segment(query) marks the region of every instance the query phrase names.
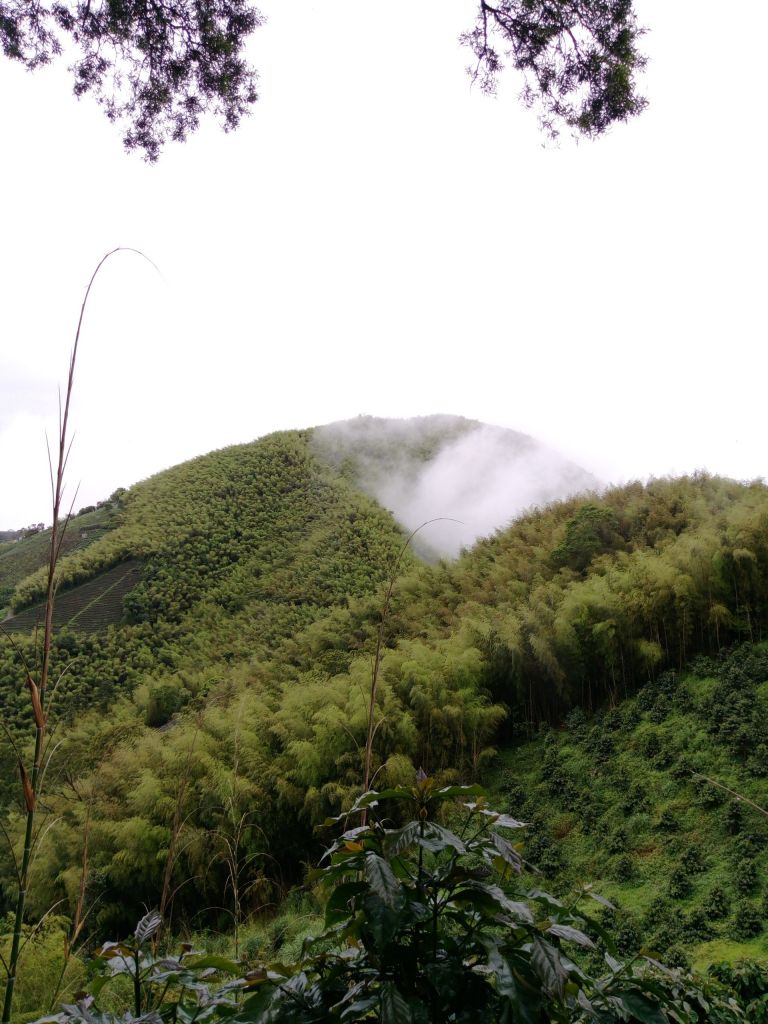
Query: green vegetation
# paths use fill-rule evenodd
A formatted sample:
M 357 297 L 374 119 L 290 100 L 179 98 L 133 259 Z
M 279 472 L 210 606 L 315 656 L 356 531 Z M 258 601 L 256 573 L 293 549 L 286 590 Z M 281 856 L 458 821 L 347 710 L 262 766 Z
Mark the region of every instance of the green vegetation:
M 225 130 L 235 129 L 257 98 L 257 73 L 245 57 L 248 38 L 264 20 L 259 10 L 245 0 L 209 0 L 204 12 L 176 0 L 163 13 L 150 8 L 138 19 L 130 7 L 117 6 L 97 18 L 88 8 L 64 12 L 55 3 L 40 3 L 30 8 L 9 7 L 0 22 L 0 45 L 5 56 L 32 70 L 48 63 L 68 47 L 76 56 L 72 69 L 77 96 L 90 91 L 112 122 L 123 121 L 125 148 L 140 150 L 150 162 L 157 159 L 165 141 L 181 141 L 198 128 L 202 114 L 214 113 Z M 471 51 L 471 73 L 485 91 L 493 92 L 498 74 L 507 65 L 523 76 L 525 104 L 539 106 L 542 129 L 555 136 L 560 126 L 591 138 L 643 111 L 648 101 L 638 94 L 635 79 L 647 62 L 638 49 L 643 30 L 638 24 L 631 0 L 573 0 L 544 3 L 540 0 L 501 0 L 495 5 L 477 3 L 474 21 L 460 39 Z
M 33 532 L 21 531 L 26 535 L 6 544 L 0 544 L 0 616 L 4 607 L 9 604 L 15 588 L 28 576 L 38 570 L 42 570 L 47 561 L 50 548 L 50 529 Z M 114 497 L 100 507 L 73 517 L 64 537 L 61 550 L 62 556 L 83 550 L 96 541 L 117 525 L 120 518 L 120 506 L 119 497 Z
M 498 794 L 531 823 L 526 853 L 560 891 L 589 878 L 619 909 L 609 916 L 624 955 L 644 948 L 663 958 L 673 949 L 680 962 L 702 967 L 722 958 L 768 956 L 768 820 L 745 801 L 765 802 L 768 767 L 765 726 L 768 716 L 768 648 L 747 646 L 713 659 L 697 658 L 691 674 L 664 673 L 630 699 L 589 718 L 578 708 L 569 714 L 564 730 L 550 731 L 526 747 L 524 759 L 509 751 L 495 777 Z M 737 799 L 721 785 L 740 795 Z
M 383 589 L 405 538 L 392 517 L 356 488 L 355 449 L 334 462 L 306 431 L 275 435 L 178 466 L 121 494 L 107 530 L 59 564 L 59 629 L 52 650 L 49 720 L 57 738 L 39 814 L 42 840 L 32 867 L 26 909 L 31 923 L 52 907 L 72 922 L 81 894 L 88 909 L 83 941 L 129 932 L 146 907 L 158 906 L 175 934 L 228 933 L 239 951 L 253 941 L 267 956 L 273 917 L 293 938 L 307 933 L 285 909 L 324 847 L 315 827 L 349 809 L 362 791 L 373 657 L 379 635 L 384 641 L 375 700 L 372 776 L 375 788 L 411 786 L 419 768 L 443 786 L 485 780 L 514 816 L 531 822 L 522 855 L 563 895 L 591 881 L 617 905 L 596 924 L 613 935 L 622 958 L 647 947 L 669 963 L 698 966 L 766 955 L 766 821 L 706 778 L 766 806 L 768 658 L 760 644 L 768 621 L 768 488 L 702 476 L 637 484 L 536 510 L 452 562 L 426 565 L 406 555 L 382 626 Z M 14 585 L 15 631 L 0 648 L 0 696 L 10 737 L 18 744 L 29 734 L 32 710 L 20 694 L 37 642 L 20 627 L 34 620 L 44 581 L 34 570 Z M 2 751 L 5 825 L 14 838 L 21 829 L 14 752 Z M 14 885 L 13 866 L 0 857 L 1 910 L 9 908 Z
M 520 882 L 521 858 L 511 840 L 522 823 L 487 808 L 479 787 L 442 787 L 421 773 L 412 786 L 364 793 L 346 813 L 325 823 L 346 828 L 322 858 L 329 862 L 311 874 L 325 903 L 324 929 L 305 943 L 298 961 L 263 964 L 249 970 L 244 962 L 198 952 L 185 943 L 179 953 L 157 952 L 156 943 L 163 918 L 154 910 L 141 919 L 130 941 L 102 944 L 91 963 L 90 995 L 64 1007 L 56 1022 L 112 1024 L 114 1017 L 100 1000 L 108 985 L 125 980 L 122 1021 L 146 1020 L 152 1014 L 171 1020 L 232 1019 L 240 1024 L 312 1024 L 320 1022 L 373 1020 L 411 1024 L 486 1021 L 573 1022 L 733 1022 L 742 1020 L 741 1006 L 751 1006 L 754 988 L 762 992 L 763 976 L 759 970 L 721 971 L 719 982 L 699 980 L 645 957 L 619 960 L 611 934 L 594 921 L 584 903 L 609 904 L 584 886 L 567 905 L 539 888 L 528 889 Z M 593 976 L 584 964 L 588 954 L 599 963 L 599 976 Z M 405 803 L 413 817 L 393 826 Z M 444 824 L 447 817 L 457 819 L 453 830 Z M 360 815 L 365 823 L 347 828 Z

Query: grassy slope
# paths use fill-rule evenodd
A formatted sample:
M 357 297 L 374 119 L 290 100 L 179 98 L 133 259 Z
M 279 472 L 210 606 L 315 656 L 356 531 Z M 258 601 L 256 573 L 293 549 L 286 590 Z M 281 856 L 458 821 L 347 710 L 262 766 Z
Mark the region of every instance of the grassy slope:
M 146 680 L 161 687 L 168 676 L 183 690 L 182 676 L 195 693 L 221 674 L 218 667 L 252 659 L 342 605 L 377 588 L 402 541 L 400 531 L 389 515 L 312 455 L 307 433 L 285 433 L 195 459 L 136 486 L 126 494 L 119 524 L 83 549 L 72 550 L 60 564 L 59 621 L 72 627 L 58 635 L 56 661 L 74 668 L 63 679 L 59 700 L 70 712 L 106 700 L 116 691 L 127 693 Z M 0 700 L 9 723 L 23 725 L 28 716 L 14 695 L 21 677 L 16 652 L 7 644 L 0 646 Z M 42 571 L 22 580 L 15 597 L 23 609 L 14 624 L 32 628 L 39 614 Z M 31 662 L 36 657 L 31 641 L 18 631 L 14 635 Z M 127 611 L 128 624 L 115 628 Z M 102 629 L 98 638 L 88 632 Z
M 38 570 L 47 563 L 50 543 L 50 531 L 46 530 L 17 541 L 0 545 L 0 614 L 10 600 L 15 588 L 27 577 Z M 62 546 L 62 554 L 66 556 L 85 549 L 97 541 L 118 524 L 119 511 L 115 506 L 107 505 L 102 508 L 73 518 L 65 534 Z
M 696 671 L 680 678 L 671 673 L 642 689 L 637 696 L 593 718 L 572 712 L 566 727 L 552 731 L 534 742 L 505 750 L 492 779 L 493 795 L 511 811 L 533 822 L 526 854 L 564 891 L 588 880 L 615 902 L 626 952 L 642 946 L 669 959 L 670 949 L 700 967 L 722 959 L 768 956 L 768 825 L 768 819 L 696 775 L 711 777 L 764 807 L 768 807 L 768 756 L 759 748 L 760 724 L 768 721 L 768 648 L 746 647 L 718 660 L 699 659 Z M 757 724 L 757 742 L 742 733 L 751 717 Z

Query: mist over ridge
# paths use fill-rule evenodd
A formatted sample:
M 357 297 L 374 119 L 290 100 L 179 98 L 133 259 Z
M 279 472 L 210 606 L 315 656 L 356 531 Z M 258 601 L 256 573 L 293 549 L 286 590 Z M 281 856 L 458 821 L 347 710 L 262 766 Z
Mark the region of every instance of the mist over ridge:
M 454 557 L 477 540 L 507 526 L 512 519 L 530 507 L 601 487 L 598 478 L 529 435 L 457 416 L 433 415 L 406 419 L 394 419 L 363 416 L 315 428 L 313 442 L 316 452 L 347 475 L 356 485 L 374 497 L 409 530 L 439 516 L 458 521 L 432 523 L 423 531 L 417 548 L 426 556 Z

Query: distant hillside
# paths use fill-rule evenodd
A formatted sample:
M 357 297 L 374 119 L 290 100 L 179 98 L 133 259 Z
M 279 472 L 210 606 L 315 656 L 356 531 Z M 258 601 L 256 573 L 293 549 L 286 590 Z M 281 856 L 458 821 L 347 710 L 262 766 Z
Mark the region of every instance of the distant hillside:
M 119 512 L 101 509 L 73 520 L 66 533 L 65 554 L 59 566 L 56 623 L 65 629 L 57 638 L 55 656 L 63 665 L 77 660 L 78 672 L 65 674 L 60 691 L 70 711 L 133 689 L 145 675 L 171 673 L 180 662 L 209 667 L 255 655 L 355 598 L 376 590 L 402 545 L 402 532 L 391 516 L 312 454 L 308 433 L 275 434 L 254 443 L 209 454 L 155 476 L 121 495 Z M 20 643 L 42 619 L 47 531 L 20 542 L 0 556 L 4 583 L 15 613 L 2 624 Z M 0 703 L 10 723 L 18 705 L 18 667 L 13 647 L 0 644 Z M 186 696 L 203 684 L 196 679 Z
M 248 560 L 259 562 L 251 547 L 272 543 L 268 523 L 283 529 L 280 488 L 304 489 L 308 512 L 316 499 L 315 519 L 322 519 L 324 490 L 315 482 L 298 478 L 285 485 L 279 476 L 295 457 L 286 434 L 212 453 L 166 471 L 119 494 L 119 500 L 75 518 L 66 532 L 59 571 L 60 604 L 56 622 L 78 628 L 97 628 L 145 617 L 177 618 L 210 592 L 218 592 L 225 577 L 243 577 Z M 501 527 L 523 508 L 596 487 L 596 479 L 525 435 L 448 415 L 402 420 L 386 420 L 364 417 L 295 434 L 305 468 L 318 458 L 314 473 L 353 505 L 358 489 L 372 496 L 410 531 L 428 519 L 447 518 L 455 521 L 432 523 L 419 537 L 414 550 L 427 557 L 458 553 L 459 548 Z M 7 620 L 7 629 L 24 630 L 39 619 L 50 533 L 45 530 L 0 550 L 0 602 L 26 614 Z M 140 586 L 137 575 L 120 571 L 119 566 L 145 564 Z M 165 593 L 166 583 L 175 576 L 172 597 Z M 113 588 L 115 571 L 123 582 Z M 130 599 L 128 583 L 137 586 Z M 149 599 L 153 610 L 139 606 Z
M 93 798 L 92 863 L 106 894 L 93 927 L 127 929 L 142 906 L 157 901 L 174 807 L 180 806 L 186 840 L 175 870 L 179 918 L 220 901 L 227 879 L 211 865 L 219 837 L 246 814 L 250 833 L 242 855 L 254 858 L 249 881 L 273 892 L 302 878 L 303 865 L 319 856 L 324 841 L 314 827 L 343 808 L 360 790 L 374 650 L 381 625 L 382 587 L 404 536 L 391 517 L 314 454 L 308 433 L 290 433 L 208 456 L 150 480 L 126 497 L 124 524 L 99 543 L 142 558 L 142 580 L 123 600 L 128 622 L 97 634 L 71 629 L 58 634 L 55 669 L 68 666 L 55 700 L 62 722 L 60 761 Z M 529 859 L 563 881 L 595 876 L 606 885 L 627 869 L 638 888 L 618 891 L 622 903 L 642 917 L 653 889 L 668 883 L 673 859 L 715 824 L 684 811 L 688 782 L 647 775 L 647 803 L 627 834 L 627 863 L 617 864 L 599 838 L 622 823 L 612 809 L 657 749 L 695 755 L 689 766 L 714 771 L 733 787 L 758 796 L 760 758 L 738 748 L 742 735 L 750 748 L 761 722 L 761 661 L 745 694 L 693 681 L 667 700 L 668 675 L 702 654 L 712 658 L 735 642 L 760 640 L 768 627 L 768 488 L 701 476 L 612 489 L 599 497 L 573 498 L 529 514 L 453 561 L 431 566 L 407 558 L 400 568 L 383 638 L 375 711 L 374 769 L 379 786 L 412 778 L 418 766 L 439 779 L 492 780 L 534 820 Z M 33 913 L 68 895 L 60 880 L 83 831 L 65 790 L 48 803 L 62 818 L 39 861 Z M 538 772 L 548 747 L 527 740 L 564 721 L 583 724 L 587 747 L 559 750 L 551 779 Z M 16 701 L 21 671 L 12 649 L 4 647 L 0 669 L 6 722 L 18 735 L 30 712 Z M 681 842 L 652 861 L 656 822 L 678 803 Z M 593 726 L 592 716 L 628 700 L 641 712 L 619 727 Z M 593 800 L 598 831 L 582 830 L 574 793 Z M 75 557 L 99 579 L 101 555 L 95 545 Z M 717 756 L 705 756 L 710 728 L 727 725 Z M 652 718 L 672 706 L 708 720 Z M 698 901 L 724 872 L 721 860 L 704 888 L 692 890 Z M 755 886 L 748 912 L 762 913 L 762 890 Z M 641 695 L 650 680 L 653 708 Z M 565 804 L 552 802 L 562 786 Z
M 47 564 L 50 547 L 50 529 L 33 533 L 18 531 L 16 539 L 0 546 L 0 619 L 3 610 L 10 602 L 16 587 L 26 578 Z M 117 525 L 120 517 L 119 501 L 104 502 L 101 507 L 73 517 L 65 533 L 62 546 L 62 556 L 66 556 L 85 549 Z
M 600 484 L 594 476 L 526 434 L 454 416 L 438 415 L 399 420 L 361 417 L 316 428 L 313 439 L 316 451 L 394 514 L 410 530 L 438 517 L 454 521 L 432 523 L 418 537 L 415 548 L 426 555 L 456 556 L 462 548 L 508 525 L 513 517 L 530 508 L 579 493 L 594 491 Z
M 540 450 L 534 441 L 490 429 L 488 463 L 478 448 L 487 429 L 459 419 L 431 419 L 385 426 L 365 420 L 313 431 L 284 432 L 194 459 L 129 489 L 107 519 L 87 519 L 62 563 L 52 679 L 59 680 L 51 711 L 59 747 L 49 776 L 45 807 L 57 821 L 36 861 L 29 910 L 33 918 L 58 901 L 71 914 L 87 808 L 71 794 L 89 793 L 89 861 L 98 908 L 89 924 L 97 934 L 131 929 L 143 906 L 157 905 L 175 821 L 185 831 L 173 869 L 175 922 L 190 926 L 203 907 L 219 907 L 229 891 L 221 837 L 240 844 L 245 916 L 279 900 L 321 853 L 325 838 L 315 828 L 361 792 L 373 669 L 379 651 L 372 764 L 377 786 L 412 780 L 418 767 L 442 781 L 484 779 L 533 822 L 527 855 L 562 887 L 593 877 L 618 897 L 639 939 L 679 946 L 684 956 L 714 957 L 738 929 L 760 942 L 766 892 L 755 878 L 726 875 L 737 854 L 720 813 L 689 775 L 709 771 L 764 803 L 765 656 L 730 650 L 735 644 L 759 645 L 768 631 L 768 488 L 700 475 L 622 487 L 542 504 L 451 560 L 428 564 L 407 553 L 395 568 L 406 530 L 362 487 L 400 479 L 400 493 L 472 501 L 499 462 L 517 471 Z M 38 655 L 30 628 L 39 616 L 45 546 L 35 536 L 1 552 L 16 614 L 6 624 L 14 640 L 0 643 L 0 702 L 6 727 L 17 742 L 31 736 L 31 711 L 22 682 Z M 0 803 L 18 803 L 16 757 L 10 745 L 0 751 Z M 729 907 L 711 928 L 702 917 L 704 902 L 719 886 Z M 751 835 L 757 876 L 765 866 L 760 829 L 746 824 Z M 658 908 L 668 932 L 647 920 L 659 889 L 670 899 Z M 13 868 L 0 853 L 0 912 Z M 686 858 L 688 879 L 670 892 L 676 859 Z M 382 624 L 383 589 L 396 576 L 387 618 Z M 560 483 L 585 479 L 558 462 Z M 437 465 L 451 487 L 426 485 Z M 461 466 L 476 491 L 460 496 Z M 229 906 L 209 927 L 231 926 Z
M 531 822 L 525 854 L 565 893 L 587 880 L 617 905 L 617 912 L 609 915 L 625 956 L 644 948 L 667 962 L 704 964 L 746 956 L 768 957 L 768 820 L 734 793 L 768 808 L 768 748 L 764 724 L 768 721 L 768 647 L 745 645 L 713 659 L 698 658 L 689 674 L 664 673 L 633 696 L 591 717 L 578 708 L 567 715 L 565 727 L 506 753 L 495 773 L 496 803 Z M 711 778 L 731 789 L 730 793 L 707 780 Z

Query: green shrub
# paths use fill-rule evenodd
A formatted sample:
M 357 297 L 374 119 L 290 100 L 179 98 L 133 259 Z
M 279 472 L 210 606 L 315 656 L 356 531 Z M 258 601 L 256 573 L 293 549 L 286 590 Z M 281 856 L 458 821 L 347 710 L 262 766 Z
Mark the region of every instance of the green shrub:
M 741 832 L 744 821 L 743 808 L 741 802 L 733 799 L 727 806 L 724 814 L 726 830 L 732 835 L 736 835 Z
M 764 926 L 764 922 L 759 910 L 753 903 L 744 900 L 737 904 L 732 921 L 731 930 L 735 938 L 746 939 L 752 938 L 760 934 Z
M 683 939 L 689 944 L 694 945 L 711 937 L 714 933 L 707 911 L 703 907 L 698 907 L 691 911 L 684 920 L 682 931 Z
M 706 912 L 709 918 L 713 920 L 720 920 L 725 918 L 730 911 L 731 903 L 729 898 L 724 889 L 719 886 L 715 886 L 710 892 L 705 902 Z
M 696 802 L 700 806 L 707 808 L 713 808 L 721 806 L 725 802 L 726 798 L 723 790 L 709 782 L 707 779 L 696 777 L 693 781 Z
M 626 828 L 622 826 L 618 826 L 615 830 L 607 835 L 605 841 L 605 850 L 610 854 L 620 854 L 625 852 L 629 844 L 629 840 Z
M 737 893 L 743 896 L 748 895 L 753 892 L 757 884 L 758 877 L 756 864 L 754 860 L 741 860 L 736 865 L 733 872 L 734 883 Z
M 625 854 L 615 858 L 612 864 L 612 874 L 615 879 L 620 882 L 626 882 L 633 878 L 635 873 L 635 865 L 632 857 Z
M 370 1020 L 423 1024 L 441 1021 L 582 1021 L 585 1007 L 591 1020 L 697 1020 L 710 1006 L 719 1012 L 724 1003 L 703 992 L 694 980 L 634 957 L 626 964 L 613 957 L 619 952 L 608 931 L 601 931 L 609 950 L 598 981 L 561 948 L 595 950 L 588 920 L 538 888 L 527 891 L 520 880 L 521 863 L 512 841 L 520 822 L 487 810 L 476 787 L 439 788 L 423 774 L 414 788 L 364 794 L 340 821 L 366 811 L 370 820 L 339 835 L 324 858 L 329 862 L 311 877 L 326 889 L 325 929 L 298 961 L 254 970 L 241 982 L 224 980 L 242 973 L 242 966 L 221 956 L 199 956 L 189 951 L 155 957 L 150 942 L 162 922 L 154 912 L 141 921 L 129 943 L 106 944 L 91 969 L 95 983 L 118 973 L 134 981 L 133 1012 L 123 1015 L 124 1024 L 138 1024 L 138 1020 L 224 1021 L 233 1017 L 249 1024 L 304 1024 Z M 91 998 L 65 1008 L 58 1020 L 63 1024 L 115 1024 Z M 394 800 L 409 805 L 413 814 L 401 828 L 389 828 L 372 817 L 380 803 Z M 456 833 L 438 823 L 447 802 L 459 798 L 468 812 Z M 580 900 L 593 896 L 588 886 L 579 893 Z M 636 947 L 638 936 L 626 934 L 625 941 Z
M 690 895 L 693 889 L 690 873 L 683 865 L 679 865 L 673 871 L 669 879 L 668 888 L 669 895 L 674 899 L 684 899 Z
M 695 874 L 704 872 L 706 868 L 700 849 L 696 846 L 690 846 L 684 853 L 681 859 L 681 863 L 684 869 L 690 874 Z
M 670 833 L 674 833 L 680 831 L 680 823 L 678 813 L 670 809 L 665 809 L 660 815 L 656 826 L 659 830 Z
M 688 955 L 684 948 L 679 945 L 675 944 L 669 947 L 665 952 L 665 961 L 671 967 L 682 969 L 684 971 L 690 971 L 691 967 L 691 963 Z

